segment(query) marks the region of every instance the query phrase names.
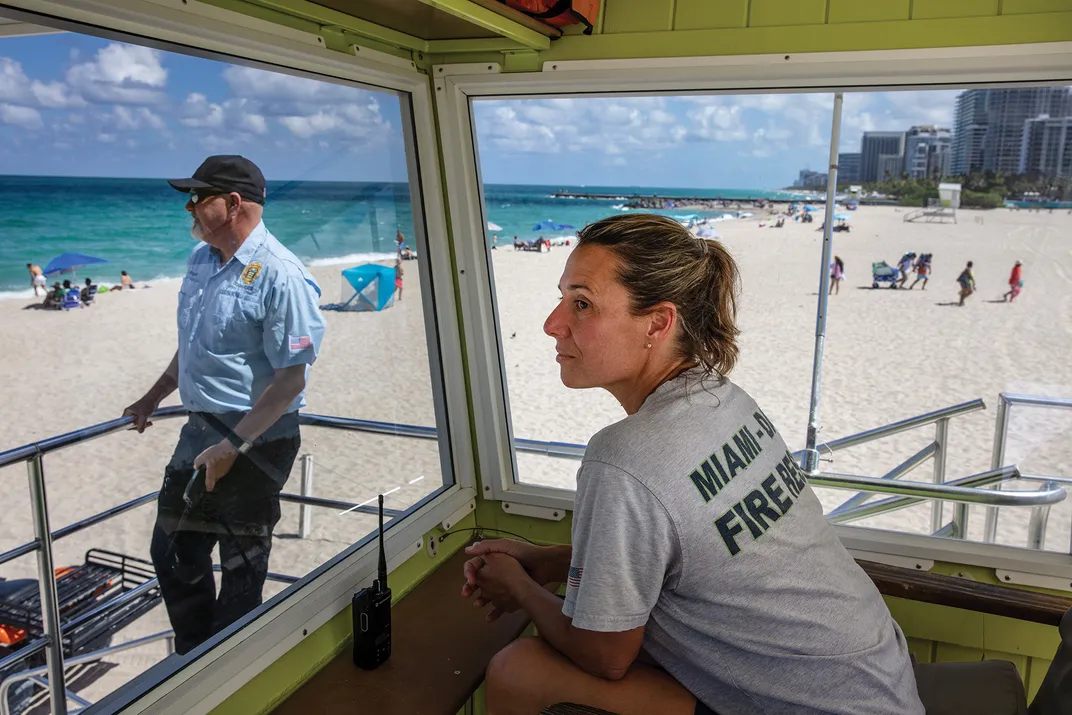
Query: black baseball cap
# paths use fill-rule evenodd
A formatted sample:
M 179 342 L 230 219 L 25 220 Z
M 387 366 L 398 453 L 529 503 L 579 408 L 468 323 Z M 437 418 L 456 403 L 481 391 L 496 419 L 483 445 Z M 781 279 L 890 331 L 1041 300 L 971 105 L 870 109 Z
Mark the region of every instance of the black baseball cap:
M 215 155 L 207 158 L 194 173 L 192 178 L 184 179 L 168 180 L 169 184 L 178 191 L 185 193 L 200 190 L 238 193 L 243 199 L 263 205 L 266 198 L 266 182 L 260 169 L 250 159 L 237 155 Z

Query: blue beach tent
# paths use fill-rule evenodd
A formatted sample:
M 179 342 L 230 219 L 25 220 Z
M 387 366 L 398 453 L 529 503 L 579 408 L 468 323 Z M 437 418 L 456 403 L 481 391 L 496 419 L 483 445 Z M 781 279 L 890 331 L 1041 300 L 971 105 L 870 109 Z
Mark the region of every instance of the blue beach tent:
M 395 289 L 394 283 L 395 271 L 393 267 L 369 263 L 342 270 L 343 282 L 343 292 L 339 309 L 349 311 L 381 311 L 393 305 Z
M 43 271 L 44 276 L 51 276 L 63 273 L 73 272 L 77 269 L 89 265 L 107 263 L 107 260 L 79 253 L 63 253 L 51 260 L 47 265 Z

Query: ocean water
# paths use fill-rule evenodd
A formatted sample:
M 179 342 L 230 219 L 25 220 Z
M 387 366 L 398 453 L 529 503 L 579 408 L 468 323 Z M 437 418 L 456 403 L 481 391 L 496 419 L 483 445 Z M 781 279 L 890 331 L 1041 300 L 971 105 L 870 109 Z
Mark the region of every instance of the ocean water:
M 105 285 L 118 282 L 121 269 L 127 271 L 136 283 L 181 276 L 194 242 L 189 233 L 190 219 L 184 209 L 185 199 L 162 180 L 0 176 L 0 297 L 32 297 L 26 263 L 32 262 L 45 267 L 53 257 L 68 251 L 104 258 L 109 263 L 81 268 L 74 276 L 79 282 L 88 276 Z M 408 185 L 400 183 L 269 182 L 264 219 L 271 232 L 307 264 L 358 263 L 392 258 L 396 230 L 401 230 L 412 247 L 413 225 Z M 625 198 L 632 195 L 754 197 L 781 198 L 782 192 L 625 187 L 489 185 L 484 188 L 488 220 L 503 228 L 496 232 L 501 245 L 508 245 L 515 235 L 523 239 L 535 238 L 534 226 L 544 219 L 581 228 L 587 223 L 621 211 Z M 561 191 L 614 194 L 613 200 L 555 199 L 550 194 Z M 722 211 L 695 212 L 710 217 L 726 216 Z M 663 211 L 668 215 L 682 217 L 694 212 Z M 542 233 L 546 236 L 572 234 L 572 231 Z

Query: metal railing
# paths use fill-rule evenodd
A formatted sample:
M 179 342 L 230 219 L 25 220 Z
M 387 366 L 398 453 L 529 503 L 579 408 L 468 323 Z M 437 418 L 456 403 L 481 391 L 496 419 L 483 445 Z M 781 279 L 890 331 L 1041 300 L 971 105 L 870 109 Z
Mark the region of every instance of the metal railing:
M 54 531 L 50 529 L 44 462 L 45 454 L 126 429 L 133 423 L 132 417 L 122 417 L 18 447 L 0 453 L 0 468 L 23 462 L 27 464 L 33 522 L 34 539 L 0 554 L 0 565 L 26 555 L 36 552 L 44 637 L 26 645 L 0 661 L 0 673 L 44 650 L 46 666 L 10 676 L 0 684 L 0 694 L 5 697 L 0 705 L 0 715 L 6 715 L 6 694 L 14 680 L 29 680 L 48 689 L 54 715 L 66 715 L 68 696 L 75 704 L 85 701 L 66 691 L 62 637 L 52 548 L 54 542 L 155 500 L 160 492 L 153 492 L 100 512 Z M 311 426 L 434 440 L 438 437 L 434 428 L 311 414 L 300 414 L 300 424 Z M 376 506 L 314 497 L 309 494 L 298 495 L 282 493 L 279 500 L 299 503 L 301 524 L 310 525 L 309 507 L 340 509 L 375 515 L 379 512 Z M 80 617 L 68 627 L 121 605 L 142 589 L 155 585 L 154 579 Z M 179 405 L 157 409 L 151 419 L 160 420 L 186 416 L 189 411 Z M 123 645 L 69 658 L 68 665 L 138 646 Z M 303 468 L 310 471 L 308 478 L 302 477 L 303 491 L 312 487 L 311 472 L 313 462 L 303 459 Z M 270 573 L 273 579 L 291 584 L 296 577 Z M 403 513 L 396 509 L 384 509 L 385 515 L 393 517 Z M 141 645 L 149 641 L 141 639 L 136 644 Z
M 1067 496 L 1062 484 L 1072 483 L 1072 479 L 1024 476 L 1013 466 L 996 466 L 988 472 L 945 482 L 945 460 L 949 419 L 986 408 L 980 398 L 817 445 L 818 453 L 830 453 L 934 423 L 935 440 L 880 478 L 821 472 L 807 476 L 814 486 L 856 490 L 856 494 L 826 516 L 838 524 L 910 506 L 927 499 L 934 500 L 937 516 L 931 516 L 934 535 L 965 538 L 968 504 L 1033 507 L 1032 536 L 1041 543 L 1036 531 L 1044 531 L 1049 507 Z M 125 416 L 0 453 L 0 468 L 20 462 L 27 462 L 34 523 L 34 540 L 0 554 L 0 564 L 36 551 L 45 636 L 0 661 L 0 672 L 44 650 L 47 665 L 19 673 L 0 684 L 0 696 L 5 695 L 13 678 L 28 680 L 49 690 L 53 714 L 66 715 L 68 697 L 81 709 L 86 701 L 66 691 L 62 642 L 52 558 L 52 543 L 155 500 L 159 492 L 152 492 L 50 532 L 43 458 L 47 453 L 123 430 L 132 424 L 132 418 Z M 303 425 L 429 440 L 439 439 L 436 428 L 301 413 L 299 421 Z M 313 460 L 308 454 L 302 458 L 302 495 L 280 493 L 280 500 L 299 504 L 299 536 L 305 537 L 311 528 L 311 506 L 377 514 L 376 507 L 312 496 Z M 513 445 L 517 451 L 575 460 L 583 458 L 586 445 L 516 438 Z M 1017 479 L 1029 479 L 1047 482 L 1042 490 L 1001 492 L 983 488 Z M 896 481 L 933 457 L 933 484 Z M 68 665 L 84 662 L 149 642 L 142 639 L 111 648 L 69 658 Z M 1071 402 L 1003 395 L 1009 404 L 1023 400 L 1025 404 L 1072 407 Z M 152 416 L 156 420 L 185 416 L 188 410 L 175 406 L 158 409 Z M 1000 452 L 995 444 L 995 459 L 1004 457 L 1004 436 L 1008 423 L 1006 410 L 999 418 Z M 940 524 L 942 501 L 957 503 L 952 523 Z M 895 496 L 872 503 L 864 503 L 876 492 Z M 109 608 L 132 596 L 132 591 L 99 608 Z M 295 577 L 269 574 L 275 581 L 292 582 Z M 78 623 L 100 613 L 93 611 L 78 618 Z M 398 510 L 384 510 L 398 516 Z M 799 461 L 802 452 L 793 453 Z
M 999 397 L 991 464 L 992 466 L 1004 462 L 1012 407 L 1016 405 L 1068 410 L 1072 408 L 1072 398 L 1057 398 L 1001 393 Z M 1030 532 L 1038 544 L 1035 548 L 1043 549 L 1045 536 L 1045 527 L 1048 520 L 1048 507 L 1041 507 L 1032 514 Z M 993 543 L 996 539 L 999 510 L 996 506 L 987 509 L 983 538 L 985 543 Z M 1072 482 L 1061 477 L 1032 475 L 1032 479 L 1056 484 Z M 1072 541 L 1068 549 L 1072 552 Z

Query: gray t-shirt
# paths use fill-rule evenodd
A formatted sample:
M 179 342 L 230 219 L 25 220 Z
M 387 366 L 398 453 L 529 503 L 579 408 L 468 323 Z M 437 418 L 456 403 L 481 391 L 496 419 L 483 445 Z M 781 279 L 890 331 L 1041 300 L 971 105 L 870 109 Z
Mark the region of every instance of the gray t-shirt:
M 872 582 L 853 560 L 823 516 L 821 506 L 769 419 L 746 393 L 728 380 L 705 378 L 694 368 L 661 385 L 635 414 L 600 431 L 590 442 L 580 469 L 572 535 L 573 553 L 563 611 L 577 628 L 615 633 L 646 625 L 644 648 L 661 666 L 708 707 L 725 715 L 923 715 L 904 637 Z

